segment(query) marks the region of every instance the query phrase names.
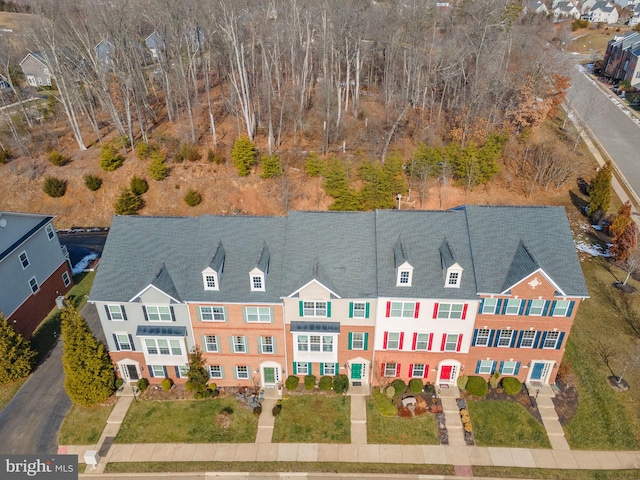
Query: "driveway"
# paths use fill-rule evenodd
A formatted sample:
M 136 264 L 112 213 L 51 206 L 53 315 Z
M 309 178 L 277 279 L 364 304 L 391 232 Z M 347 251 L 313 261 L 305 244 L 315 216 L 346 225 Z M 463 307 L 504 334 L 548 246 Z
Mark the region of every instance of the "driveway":
M 64 376 L 62 366 L 62 342 L 58 341 L 48 357 L 33 373 L 14 398 L 0 413 L 0 453 L 5 454 L 32 454 L 57 453 L 57 436 L 62 423 L 72 404 L 63 387 Z M 104 342 L 104 337 L 95 306 L 88 304 L 80 311 L 96 336 Z

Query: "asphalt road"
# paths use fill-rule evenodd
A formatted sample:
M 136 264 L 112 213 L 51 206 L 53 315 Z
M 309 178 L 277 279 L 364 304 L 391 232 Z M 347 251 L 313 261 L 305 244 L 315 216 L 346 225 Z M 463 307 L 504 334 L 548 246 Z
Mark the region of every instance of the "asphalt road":
M 57 453 L 57 438 L 60 427 L 72 404 L 63 387 L 64 376 L 62 366 L 62 342 L 58 341 L 48 358 L 39 366 L 8 405 L 0 413 L 0 454 L 32 454 Z M 104 337 L 95 306 L 88 304 L 81 311 L 95 335 L 104 342 Z
M 598 141 L 609 155 L 636 194 L 640 197 L 640 127 L 611 100 L 617 98 L 613 93 L 609 94 L 605 93 L 577 68 L 571 68 L 572 85 L 567 94 L 570 103 L 579 116 L 583 118 Z

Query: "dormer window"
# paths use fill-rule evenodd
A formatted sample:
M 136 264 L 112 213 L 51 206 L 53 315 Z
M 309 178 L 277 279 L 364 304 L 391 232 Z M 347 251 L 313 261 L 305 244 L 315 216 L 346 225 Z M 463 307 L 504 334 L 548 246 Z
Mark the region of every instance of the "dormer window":
M 250 272 L 250 283 L 251 291 L 265 291 L 265 277 L 263 272 L 256 268 Z
M 394 262 L 397 274 L 397 279 L 396 286 L 406 287 L 410 287 L 412 283 L 412 278 L 413 268 L 408 261 L 408 256 L 407 251 L 400 237 L 394 246 Z
M 398 267 L 397 274 L 397 286 L 402 287 L 410 287 L 412 284 L 412 278 L 413 268 L 406 263 L 399 268 Z
M 202 272 L 203 280 L 203 284 L 204 290 L 213 291 L 219 291 L 219 280 L 217 272 L 216 272 L 209 268 L 207 268 Z
M 448 269 L 446 276 L 445 288 L 459 288 L 461 283 L 462 269 L 460 268 L 455 268 L 457 264 Z

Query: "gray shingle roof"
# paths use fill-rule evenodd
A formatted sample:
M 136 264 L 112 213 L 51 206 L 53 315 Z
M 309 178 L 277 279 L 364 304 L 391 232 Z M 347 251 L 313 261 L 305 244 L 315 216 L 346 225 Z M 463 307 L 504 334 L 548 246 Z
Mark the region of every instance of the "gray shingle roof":
M 103 257 L 90 296 L 93 301 L 126 302 L 150 283 L 181 301 L 208 302 L 278 303 L 314 279 L 342 298 L 396 297 L 400 298 L 473 299 L 480 293 L 500 293 L 540 267 L 569 296 L 588 296 L 565 212 L 561 207 L 494 207 L 468 206 L 448 211 L 292 212 L 286 217 L 230 217 L 226 216 L 178 217 L 115 217 L 103 253 Z M 396 287 L 396 265 L 400 238 L 402 255 L 413 267 L 412 286 Z M 219 291 L 203 290 L 202 271 L 214 263 L 219 269 Z M 463 269 L 459 288 L 445 288 L 444 266 L 449 266 L 457 262 Z M 264 269 L 268 260 L 264 292 L 251 292 L 249 274 L 257 265 Z

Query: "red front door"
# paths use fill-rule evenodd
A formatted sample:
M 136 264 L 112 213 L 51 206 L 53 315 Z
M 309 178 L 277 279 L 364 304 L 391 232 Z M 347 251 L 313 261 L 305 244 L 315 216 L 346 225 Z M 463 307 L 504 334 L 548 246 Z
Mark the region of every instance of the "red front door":
M 443 366 L 441 367 L 440 376 L 440 380 L 444 380 L 448 381 L 451 379 L 452 367 L 453 366 Z

